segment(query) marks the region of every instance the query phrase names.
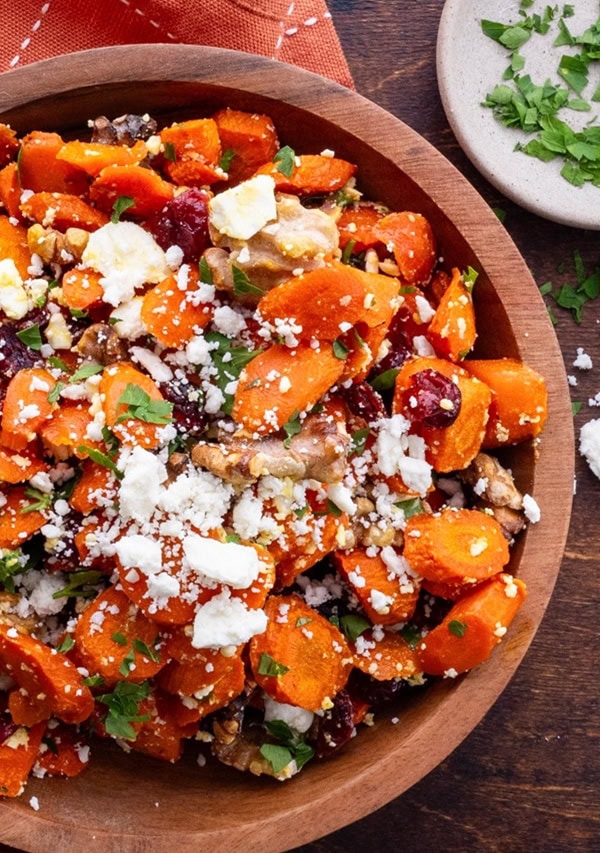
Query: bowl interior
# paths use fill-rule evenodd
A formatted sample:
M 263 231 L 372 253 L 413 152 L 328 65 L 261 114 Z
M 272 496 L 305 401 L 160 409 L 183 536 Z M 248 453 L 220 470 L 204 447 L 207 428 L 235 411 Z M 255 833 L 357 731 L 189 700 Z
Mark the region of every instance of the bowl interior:
M 85 135 L 87 120 L 104 113 L 112 118 L 125 112 L 149 112 L 160 124 L 209 114 L 223 105 L 270 114 L 282 141 L 300 152 L 317 152 L 327 147 L 359 165 L 358 184 L 367 197 L 398 209 L 418 210 L 431 220 L 446 265 L 480 270 L 475 292 L 481 356 L 520 356 L 546 376 L 550 397 L 550 418 L 540 446 L 523 445 L 508 455 L 520 488 L 534 494 L 542 510 L 542 522 L 529 530 L 513 552 L 512 567 L 529 585 L 529 600 L 490 661 L 461 680 L 440 682 L 425 692 L 412 694 L 404 707 L 380 716 L 374 728 L 367 728 L 338 756 L 310 767 L 287 785 L 243 775 L 217 764 L 198 768 L 193 749 L 174 767 L 135 754 L 125 755 L 114 744 L 95 743 L 89 769 L 74 780 L 31 780 L 22 800 L 0 802 L 0 840 L 27 850 L 81 849 L 92 843 L 95 849 L 120 851 L 211 848 L 280 850 L 305 842 L 357 819 L 407 789 L 441 761 L 480 720 L 516 670 L 543 615 L 556 578 L 568 527 L 572 487 L 572 432 L 570 407 L 561 356 L 537 288 L 510 238 L 487 205 L 443 157 L 404 124 L 361 97 L 316 76 L 284 65 L 228 51 L 184 46 L 132 46 L 91 51 L 41 63 L 7 74 L 0 98 L 0 119 L 22 133 L 31 129 L 58 130 L 66 136 Z M 40 812 L 33 812 L 27 803 L 32 794 L 39 798 Z M 395 713 L 402 723 L 390 724 Z

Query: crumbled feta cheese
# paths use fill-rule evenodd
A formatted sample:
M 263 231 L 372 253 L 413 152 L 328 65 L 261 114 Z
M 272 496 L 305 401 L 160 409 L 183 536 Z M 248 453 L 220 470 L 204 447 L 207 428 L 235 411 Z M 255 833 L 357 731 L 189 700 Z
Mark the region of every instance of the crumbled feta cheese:
M 302 734 L 308 731 L 312 724 L 314 717 L 314 713 L 308 710 L 299 707 L 284 703 L 277 702 L 265 693 L 264 696 L 264 704 L 265 712 L 264 716 L 265 722 L 279 720 L 284 722 L 295 732 Z
M 13 260 L 9 258 L 3 258 L 0 262 L 0 309 L 5 313 L 8 318 L 17 320 L 22 318 L 31 309 L 31 303 L 21 277 Z
M 244 589 L 249 587 L 258 577 L 260 570 L 260 563 L 257 552 L 253 547 L 241 545 L 233 542 L 222 542 L 190 533 L 183 539 L 183 549 L 185 556 L 184 565 L 208 579 L 225 584 L 237 589 Z
M 248 240 L 269 222 L 276 219 L 277 213 L 275 198 L 275 180 L 269 175 L 257 175 L 213 197 L 209 203 L 209 220 L 211 225 L 222 234 L 235 239 Z
M 579 444 L 579 450 L 586 460 L 590 468 L 595 475 L 600 479 L 600 419 L 593 419 L 584 424 L 580 429 Z
M 534 498 L 528 494 L 523 494 L 523 510 L 527 519 L 532 523 L 536 523 L 540 521 L 541 515 L 540 509 Z
M 205 604 L 199 607 L 195 617 L 192 644 L 193 648 L 219 648 L 229 646 L 238 646 L 266 630 L 268 620 L 263 610 L 249 610 L 239 598 L 232 598 L 229 590 L 225 588 L 222 592 L 212 598 Z
M 573 366 L 579 369 L 584 370 L 590 370 L 593 365 L 591 357 L 586 353 L 582 347 L 577 347 L 577 356 L 573 363 Z

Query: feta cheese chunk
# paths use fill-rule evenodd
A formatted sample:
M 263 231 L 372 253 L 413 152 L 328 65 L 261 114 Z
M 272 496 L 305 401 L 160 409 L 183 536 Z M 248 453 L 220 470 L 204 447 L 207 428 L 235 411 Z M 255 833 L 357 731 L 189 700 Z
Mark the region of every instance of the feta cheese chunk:
M 275 180 L 269 175 L 257 175 L 213 197 L 209 203 L 209 222 L 220 233 L 235 239 L 248 240 L 269 222 L 276 219 L 277 214 L 275 198 Z
M 219 583 L 224 583 L 236 589 L 246 589 L 257 579 L 260 569 L 260 563 L 257 552 L 254 548 L 231 542 L 225 543 L 190 533 L 184 538 L 183 545 L 186 566 L 206 577 Z
M 263 610 L 249 610 L 240 599 L 232 598 L 229 590 L 225 589 L 199 608 L 195 616 L 193 635 L 191 643 L 194 648 L 223 648 L 229 646 L 237 646 L 246 642 L 256 635 L 265 632 L 267 625 L 267 617 Z
M 13 260 L 9 258 L 5 258 L 0 261 L 0 309 L 5 313 L 8 318 L 17 320 L 22 318 L 30 310 L 31 306 L 27 292 L 24 287 L 22 279 Z

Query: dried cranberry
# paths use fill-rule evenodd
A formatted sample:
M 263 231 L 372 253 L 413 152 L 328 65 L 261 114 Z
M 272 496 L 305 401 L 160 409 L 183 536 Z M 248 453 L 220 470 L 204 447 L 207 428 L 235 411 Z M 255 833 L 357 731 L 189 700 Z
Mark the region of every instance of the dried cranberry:
M 413 423 L 419 423 L 426 427 L 441 428 L 450 426 L 459 415 L 461 407 L 461 393 L 457 384 L 438 371 L 429 368 L 414 374 L 410 377 L 410 384 L 403 394 L 404 412 Z
M 379 708 L 395 699 L 404 688 L 406 684 L 402 679 L 394 679 L 386 681 L 377 680 L 360 670 L 356 669 L 352 671 L 348 687 L 351 693 L 374 708 Z
M 185 435 L 198 435 L 204 432 L 207 422 L 206 414 L 202 406 L 203 401 L 202 392 L 194 385 L 190 383 L 185 384 L 178 380 L 174 380 L 161 387 L 162 392 L 167 400 L 173 404 L 173 410 L 172 414 L 174 426 L 178 429 L 179 433 Z
M 190 188 L 166 203 L 160 212 L 147 221 L 146 226 L 163 250 L 175 245 L 182 249 L 184 263 L 197 263 L 202 253 L 210 244 L 208 229 L 208 198 L 205 192 L 197 188 Z
M 369 423 L 387 417 L 385 406 L 381 395 L 376 391 L 366 382 L 361 382 L 341 389 L 341 393 L 351 412 L 355 415 L 364 419 Z
M 17 336 L 14 327 L 2 323 L 0 327 L 0 384 L 7 384 L 20 370 L 33 367 L 41 363 L 36 352 L 27 347 Z
M 318 718 L 316 738 L 314 743 L 316 758 L 325 758 L 331 755 L 350 740 L 354 736 L 355 730 L 353 718 L 353 704 L 349 694 L 344 689 L 335 696 L 333 708 L 325 712 L 323 716 Z
M 2 715 L 0 718 L 0 745 L 2 745 L 7 739 L 11 737 L 18 728 L 18 727 L 8 716 Z

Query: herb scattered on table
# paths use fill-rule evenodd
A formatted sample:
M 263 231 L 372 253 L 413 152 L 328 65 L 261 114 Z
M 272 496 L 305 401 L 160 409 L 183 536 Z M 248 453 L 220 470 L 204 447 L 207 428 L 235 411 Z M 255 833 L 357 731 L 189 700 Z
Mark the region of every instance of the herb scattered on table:
M 600 188 L 600 127 L 593 124 L 596 114 L 581 131 L 576 131 L 564 118 L 564 111 L 592 112 L 591 102 L 600 102 L 600 85 L 591 94 L 587 92 L 590 68 L 600 60 L 600 17 L 580 35 L 572 34 L 566 20 L 574 15 L 574 6 L 547 6 L 542 13 L 528 12 L 534 4 L 532 0 L 522 0 L 519 11 L 520 19 L 517 23 L 509 24 L 483 19 L 481 23 L 483 33 L 509 50 L 509 64 L 504 73 L 504 81 L 487 94 L 482 106 L 491 108 L 496 119 L 507 127 L 519 128 L 533 137 L 524 144 L 518 142 L 514 149 L 546 162 L 559 158 L 563 161 L 561 175 L 572 185 L 581 186 L 588 182 Z M 530 75 L 523 72 L 526 62 L 519 49 L 535 35 L 547 36 L 554 25 L 558 32 L 553 42 L 555 48 L 567 47 L 578 49 L 578 54 L 557 52 L 556 73 L 567 86 L 547 80 L 542 84 L 533 81 Z
M 600 264 L 591 272 L 586 271 L 585 265 L 579 251 L 573 252 L 573 267 L 575 275 L 575 282 L 564 282 L 557 286 L 551 281 L 547 281 L 540 286 L 540 291 L 543 296 L 550 296 L 558 307 L 571 311 L 573 318 L 577 324 L 581 324 L 583 308 L 587 303 L 596 299 L 600 296 Z M 557 319 L 549 307 L 550 317 L 555 324 Z

